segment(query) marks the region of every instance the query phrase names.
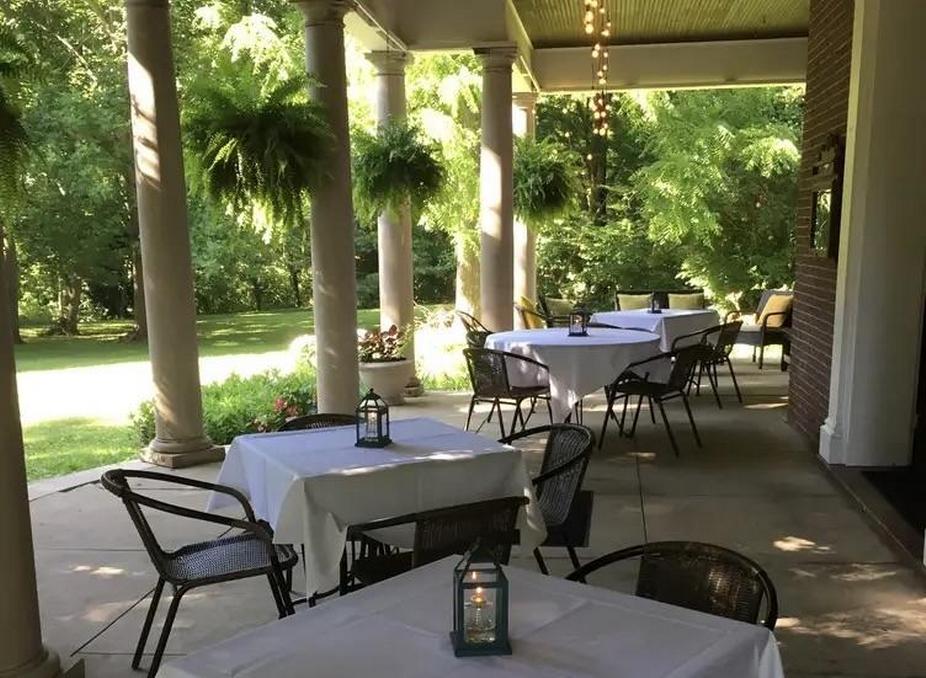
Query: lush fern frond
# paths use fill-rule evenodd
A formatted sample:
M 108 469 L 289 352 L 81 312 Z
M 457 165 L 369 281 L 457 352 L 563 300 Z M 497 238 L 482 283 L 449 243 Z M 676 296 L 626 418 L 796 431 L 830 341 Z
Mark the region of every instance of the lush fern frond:
M 536 225 L 560 215 L 571 207 L 581 191 L 579 179 L 580 159 L 575 153 L 564 146 L 551 140 L 532 140 L 522 139 L 516 144 L 513 169 L 514 189 L 514 208 L 517 215 L 531 225 Z

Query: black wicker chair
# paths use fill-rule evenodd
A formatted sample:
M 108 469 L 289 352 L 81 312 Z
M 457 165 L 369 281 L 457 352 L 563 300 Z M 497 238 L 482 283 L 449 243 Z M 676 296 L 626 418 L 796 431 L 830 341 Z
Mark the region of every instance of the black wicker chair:
M 681 398 L 698 447 L 703 446 L 688 402 L 687 389 L 691 375 L 708 349 L 702 344 L 683 347 L 675 351 L 659 354 L 650 358 L 631 364 L 617 380 L 605 389 L 607 400 L 607 405 L 599 443 L 601 448 L 609 421 L 617 418 L 613 408 L 619 398 L 623 398 L 623 412 L 618 424 L 623 433 L 629 399 L 633 396 L 639 397 L 629 436 L 633 436 L 636 430 L 643 398 L 649 399 L 651 408 L 653 404 L 657 405 L 662 418 L 675 455 L 679 456 L 679 449 L 665 411 L 664 402 L 676 398 Z M 650 381 L 647 369 L 671 360 L 671 371 L 666 382 Z
M 397 551 L 389 547 L 365 549 L 352 564 L 351 578 L 361 586 L 370 585 L 454 554 L 463 554 L 477 539 L 490 547 L 497 562 L 506 564 L 510 557 L 511 545 L 518 542 L 516 526 L 519 511 L 528 501 L 526 496 L 495 499 L 404 515 L 351 526 L 350 534 L 365 534 L 371 543 L 375 541 L 375 531 L 405 525 L 414 525 L 414 543 L 411 551 Z
M 148 673 L 149 678 L 153 678 L 158 671 L 181 599 L 191 589 L 211 584 L 260 576 L 267 578 L 280 618 L 295 613 L 285 583 L 286 575 L 299 562 L 293 547 L 273 544 L 273 531 L 267 522 L 257 520 L 246 497 L 233 488 L 174 475 L 148 471 L 130 471 L 117 469 L 105 472 L 100 480 L 104 487 L 122 500 L 159 575 L 132 662 L 132 668 L 138 670 L 165 583 L 171 584 L 173 595 Z M 145 479 L 164 483 L 214 491 L 232 496 L 241 504 L 246 519 L 239 519 L 208 513 L 169 503 L 137 492 L 129 486 L 132 479 Z M 210 523 L 227 528 L 241 530 L 241 533 L 183 546 L 175 551 L 167 551 L 161 546 L 144 513 L 143 508 Z
M 278 428 L 278 432 L 288 431 L 307 430 L 345 426 L 355 426 L 359 420 L 355 415 L 328 413 L 320 413 L 294 417 L 288 420 Z
M 757 324 L 751 325 L 742 325 L 736 341 L 737 344 L 745 344 L 753 347 L 752 362 L 756 362 L 758 352 L 758 369 L 764 369 L 764 351 L 767 346 L 781 345 L 782 349 L 782 356 L 779 369 L 785 370 L 790 347 L 790 332 L 792 309 L 763 315 L 766 306 L 772 298 L 778 296 L 793 297 L 793 292 L 789 290 L 763 290 L 756 311 Z M 734 310 L 725 316 L 726 323 L 740 314 Z
M 588 545 L 593 503 L 593 493 L 581 489 L 594 444 L 594 434 L 588 427 L 571 424 L 554 424 L 549 426 L 537 427 L 503 438 L 500 442 L 508 444 L 534 436 L 547 436 L 540 472 L 532 481 L 547 531 L 547 537 L 541 546 L 554 547 L 565 547 L 574 567 L 581 567 L 575 548 Z M 538 547 L 533 553 L 542 574 L 550 574 Z
M 538 305 L 542 315 L 548 327 L 569 327 L 569 315 L 575 306 L 575 303 L 567 299 L 548 297 L 539 294 Z
M 776 590 L 768 574 L 754 561 L 734 551 L 714 545 L 695 542 L 667 541 L 639 545 L 613 552 L 588 563 L 566 577 L 570 580 L 584 582 L 587 576 L 606 566 L 633 558 L 640 558 L 636 587 L 636 595 L 665 603 L 750 623 L 760 623 L 770 630 L 774 630 L 778 615 L 778 602 Z M 759 617 L 764 602 L 765 614 Z
M 687 391 L 689 395 L 692 387 L 696 388 L 696 394 L 700 395 L 702 376 L 706 373 L 716 401 L 718 408 L 723 409 L 718 387 L 719 377 L 717 370 L 718 366 L 726 365 L 729 371 L 738 401 L 742 403 L 743 401 L 730 356 L 739 334 L 742 322 L 737 320 L 712 327 L 700 332 L 680 336 L 673 341 L 673 350 L 677 349 L 680 343 L 691 338 L 700 337 L 700 341 L 707 349 L 699 362 L 696 375 L 692 374 Z
M 466 330 L 466 341 L 469 348 L 483 348 L 487 337 L 493 333 L 471 314 L 460 310 L 454 311 Z
M 483 348 L 467 348 L 464 352 L 473 393 L 470 401 L 465 429 L 469 430 L 475 406 L 479 403 L 491 403 L 491 409 L 485 421 L 489 421 L 496 410 L 502 437 L 513 434 L 519 422 L 523 430 L 535 411 L 538 399 L 546 402 L 549 416 L 552 424 L 549 385 L 543 385 L 519 387 L 511 385 L 509 381 L 509 364 L 519 362 L 531 365 L 543 373 L 548 373 L 547 366 L 530 358 L 513 353 Z M 506 431 L 502 415 L 502 405 L 511 405 L 515 407 L 510 431 Z M 530 402 L 530 410 L 525 418 L 520 406 L 526 401 Z M 481 430 L 484 421 L 477 430 Z

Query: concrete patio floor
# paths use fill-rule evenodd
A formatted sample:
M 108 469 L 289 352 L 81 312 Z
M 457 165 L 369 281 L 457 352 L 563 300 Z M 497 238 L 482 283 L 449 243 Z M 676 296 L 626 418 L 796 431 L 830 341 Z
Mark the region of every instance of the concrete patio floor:
M 642 494 L 649 540 L 684 539 L 713 542 L 743 552 L 765 566 L 777 586 L 781 610 L 776 633 L 789 678 L 829 676 L 926 676 L 926 585 L 921 570 L 875 528 L 832 481 L 804 440 L 787 425 L 786 376 L 772 368 L 759 373 L 748 361 L 737 364 L 746 405 L 737 404 L 724 377 L 725 408 L 719 411 L 709 394 L 694 399 L 694 412 L 705 443 L 702 449 L 695 447 L 680 404 L 672 404 L 669 415 L 681 447 L 681 457 L 674 458 L 661 425 L 653 426 L 644 412 L 636 441 L 618 438 L 613 428 L 590 466 L 585 485 L 597 494 L 590 548 L 579 550 L 583 559 L 643 541 Z M 68 665 L 83 657 L 87 676 L 133 676 L 130 660 L 156 575 L 121 504 L 92 480 L 100 474 L 96 471 L 34 484 L 30 490 L 44 635 Z M 179 655 L 275 618 L 274 606 L 264 580 L 207 587 L 184 598 L 168 649 L 169 655 Z M 462 426 L 468 397 L 463 394 L 431 394 L 393 412 L 394 417 L 431 416 Z M 155 518 L 169 544 L 216 536 L 213 527 Z M 180 503 L 202 509 L 207 496 L 199 490 L 155 490 Z M 599 432 L 604 402 L 598 395 L 586 401 L 586 423 Z M 627 590 L 633 580 L 629 571 L 614 571 L 594 583 Z M 555 575 L 571 570 L 564 552 L 547 550 L 546 557 Z M 190 476 L 214 479 L 218 464 L 183 471 Z M 533 558 L 515 553 L 512 564 L 535 570 Z M 497 427 L 491 423 L 483 432 L 497 436 Z

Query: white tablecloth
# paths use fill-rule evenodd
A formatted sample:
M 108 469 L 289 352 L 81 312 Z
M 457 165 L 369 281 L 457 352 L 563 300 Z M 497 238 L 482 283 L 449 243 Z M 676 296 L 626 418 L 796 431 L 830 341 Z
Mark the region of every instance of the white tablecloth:
M 448 637 L 451 624 L 453 559 L 446 559 L 290 617 L 247 632 L 163 666 L 160 678 L 339 678 L 345 676 L 375 676 L 411 678 L 463 678 L 527 676 L 541 678 L 784 678 L 775 637 L 765 628 L 513 568 L 505 568 L 511 584 L 510 632 L 513 654 L 507 657 L 455 658 Z
M 521 451 L 434 420 L 422 418 L 392 421 L 392 445 L 384 449 L 356 448 L 353 426 L 323 429 L 239 436 L 232 441 L 216 482 L 242 490 L 249 498 L 257 515 L 273 525 L 276 542 L 305 544 L 307 591 L 328 590 L 336 585 L 348 525 L 425 510 L 507 496 L 528 496 L 531 502 L 519 517 L 520 543 L 528 553 L 545 539 L 546 531 Z M 215 493 L 209 500 L 209 510 L 235 504 L 233 498 Z
M 685 310 L 681 309 L 664 309 L 662 313 L 654 314 L 644 310 L 606 311 L 593 314 L 591 321 L 621 327 L 641 329 L 658 334 L 660 338 L 660 350 L 665 351 L 671 350 L 673 341 L 680 336 L 704 330 L 719 324 L 720 320 L 717 311 L 710 309 Z
M 587 337 L 569 337 L 567 328 L 550 328 L 546 329 L 520 330 L 490 334 L 486 341 L 487 348 L 511 352 L 527 356 L 548 366 L 553 415 L 555 420 L 564 421 L 571 409 L 578 401 L 614 380 L 630 363 L 647 358 L 659 352 L 659 336 L 647 332 L 590 328 Z M 527 365 L 521 373 L 508 375 L 513 384 L 524 385 L 536 379 L 537 368 Z

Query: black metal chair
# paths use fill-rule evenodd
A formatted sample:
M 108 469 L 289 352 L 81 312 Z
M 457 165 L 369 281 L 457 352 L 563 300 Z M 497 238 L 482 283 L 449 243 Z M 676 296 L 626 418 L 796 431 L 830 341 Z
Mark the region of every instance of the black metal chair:
M 537 427 L 503 438 L 500 442 L 508 444 L 534 436 L 546 435 L 546 440 L 540 472 L 532 481 L 547 531 L 547 538 L 540 546 L 553 547 L 565 547 L 574 567 L 578 568 L 581 564 L 574 548 L 588 545 L 593 503 L 593 493 L 581 489 L 594 444 L 594 434 L 588 427 L 571 424 L 554 424 L 549 426 Z M 550 574 L 538 547 L 533 553 L 542 574 Z
M 483 348 L 468 348 L 463 351 L 465 356 L 473 393 L 470 401 L 465 429 L 469 430 L 475 406 L 479 403 L 491 403 L 492 407 L 485 421 L 489 421 L 496 410 L 502 437 L 513 434 L 519 422 L 523 430 L 534 413 L 538 399 L 546 402 L 549 416 L 552 424 L 552 412 L 550 404 L 550 393 L 548 383 L 535 386 L 511 386 L 509 379 L 509 367 L 511 363 L 528 364 L 544 374 L 549 374 L 547 366 L 533 359 L 513 353 Z M 502 405 L 511 405 L 515 407 L 510 431 L 506 431 L 502 413 Z M 525 418 L 520 407 L 524 401 L 530 402 L 530 410 Z
M 528 501 L 527 497 L 519 496 L 488 500 L 399 516 L 351 526 L 349 533 L 366 535 L 371 541 L 375 541 L 374 531 L 406 525 L 414 525 L 414 540 L 412 551 L 400 551 L 387 547 L 378 549 L 368 548 L 352 563 L 351 574 L 353 580 L 363 586 L 370 585 L 454 554 L 462 554 L 477 540 L 488 546 L 499 563 L 506 564 L 510 557 L 511 545 L 518 541 L 516 526 L 519 511 Z
M 273 544 L 273 530 L 265 521 L 257 520 L 247 499 L 241 492 L 229 487 L 173 475 L 149 471 L 132 471 L 116 469 L 105 472 L 101 478 L 102 485 L 122 500 L 158 573 L 158 578 L 132 662 L 132 668 L 138 670 L 165 583 L 171 584 L 173 595 L 148 673 L 149 678 L 156 676 L 182 596 L 195 587 L 260 576 L 267 578 L 280 618 L 295 613 L 285 585 L 286 574 L 299 562 L 293 547 Z M 246 518 L 238 519 L 191 509 L 147 496 L 130 487 L 131 479 L 143 479 L 223 493 L 235 498 L 241 505 Z M 167 551 L 160 544 L 142 508 L 211 523 L 241 533 L 187 545 L 173 551 Z
M 786 358 L 790 348 L 790 331 L 792 311 L 789 303 L 787 310 L 764 313 L 769 302 L 775 297 L 793 298 L 793 292 L 789 290 L 763 290 L 756 311 L 756 324 L 742 325 L 736 341 L 737 344 L 745 344 L 753 347 L 752 361 L 756 362 L 757 352 L 759 370 L 764 368 L 764 352 L 766 347 L 777 345 L 782 346 L 782 356 L 780 368 L 783 372 L 786 368 Z M 736 311 L 732 311 L 725 316 L 726 323 L 740 314 Z
M 566 577 L 573 581 L 584 581 L 591 574 L 609 565 L 639 557 L 640 562 L 636 585 L 636 595 L 669 604 L 750 623 L 760 623 L 770 630 L 774 630 L 778 615 L 778 602 L 776 590 L 768 574 L 754 561 L 736 552 L 719 546 L 697 542 L 665 541 L 634 546 L 610 553 L 588 563 Z M 764 602 L 765 614 L 759 617 Z
M 672 346 L 673 350 L 677 350 L 683 342 L 698 338 L 698 342 L 706 347 L 703 357 L 699 361 L 696 372 L 692 374 L 686 391 L 689 396 L 693 386 L 697 395 L 700 395 L 702 376 L 706 373 L 719 409 L 724 409 L 719 392 L 719 376 L 716 367 L 725 365 L 728 367 L 737 398 L 741 404 L 743 401 L 730 356 L 739 334 L 742 322 L 738 320 L 711 327 L 705 330 L 680 336 L 675 339 Z
M 467 346 L 471 348 L 483 348 L 487 337 L 494 332 L 486 327 L 472 315 L 464 311 L 456 310 L 455 312 L 466 330 L 466 338 Z
M 347 426 L 355 426 L 359 419 L 354 415 L 330 413 L 321 413 L 294 417 L 288 420 L 277 429 L 281 432 L 286 431 L 309 430 L 334 427 Z
M 654 356 L 631 364 L 617 380 L 605 389 L 607 400 L 607 405 L 599 443 L 601 448 L 609 421 L 613 419 L 618 422 L 621 432 L 623 432 L 629 400 L 632 396 L 638 396 L 637 406 L 629 436 L 633 436 L 636 430 L 643 399 L 648 398 L 651 404 L 657 404 L 675 455 L 679 456 L 679 449 L 665 411 L 664 402 L 676 398 L 681 398 L 698 447 L 703 446 L 690 407 L 686 391 L 692 373 L 707 350 L 704 345 L 698 344 Z M 667 382 L 650 381 L 648 368 L 654 368 L 657 364 L 671 362 L 671 370 Z M 614 411 L 614 405 L 619 398 L 623 398 L 623 411 L 619 422 Z

